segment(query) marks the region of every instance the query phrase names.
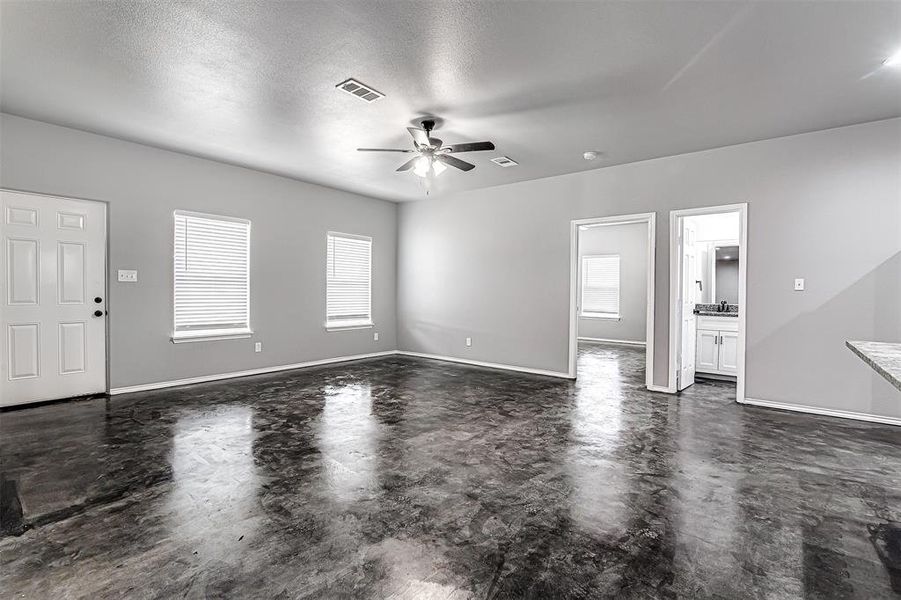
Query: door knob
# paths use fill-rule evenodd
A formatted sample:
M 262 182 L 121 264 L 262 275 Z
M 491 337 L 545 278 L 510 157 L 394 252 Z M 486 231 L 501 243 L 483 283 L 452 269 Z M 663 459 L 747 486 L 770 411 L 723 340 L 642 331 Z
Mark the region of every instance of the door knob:
M 99 310 L 97 310 L 93 312 L 94 317 L 99 317 L 103 316 L 103 311 Z
M 94 302 L 98 304 L 102 303 L 102 298 L 98 296 L 94 298 Z

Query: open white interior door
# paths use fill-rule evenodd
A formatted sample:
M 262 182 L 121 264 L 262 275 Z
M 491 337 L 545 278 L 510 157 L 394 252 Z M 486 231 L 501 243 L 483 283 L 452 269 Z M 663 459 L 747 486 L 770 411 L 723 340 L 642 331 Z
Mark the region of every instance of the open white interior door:
M 679 282 L 677 294 L 677 307 L 680 326 L 677 365 L 677 390 L 683 390 L 694 383 L 695 374 L 696 340 L 697 331 L 694 310 L 697 273 L 696 246 L 696 229 L 690 219 L 680 218 L 680 226 L 679 247 L 680 251 L 679 272 Z
M 0 259 L 4 269 L 0 285 L 2 352 L 0 363 L 0 405 L 5 406 L 106 392 L 106 328 L 105 273 L 106 251 L 106 206 L 102 203 L 6 191 L 0 191 L 2 209 Z

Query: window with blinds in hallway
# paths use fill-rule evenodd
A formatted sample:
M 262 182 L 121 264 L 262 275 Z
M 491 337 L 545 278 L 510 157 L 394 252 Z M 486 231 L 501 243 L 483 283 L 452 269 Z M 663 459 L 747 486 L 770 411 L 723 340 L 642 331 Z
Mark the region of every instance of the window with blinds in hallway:
M 371 254 L 372 240 L 368 237 L 332 232 L 327 233 L 327 267 L 326 328 L 341 328 L 368 327 L 373 325 L 371 310 Z
M 227 337 L 246 337 L 252 333 L 249 320 L 250 306 L 249 267 L 250 239 L 250 221 L 234 218 L 180 211 L 174 212 L 174 329 L 172 338 L 174 342 Z
M 620 302 L 620 257 L 616 255 L 589 255 L 582 257 L 581 295 L 580 316 L 586 317 L 609 318 L 619 318 Z

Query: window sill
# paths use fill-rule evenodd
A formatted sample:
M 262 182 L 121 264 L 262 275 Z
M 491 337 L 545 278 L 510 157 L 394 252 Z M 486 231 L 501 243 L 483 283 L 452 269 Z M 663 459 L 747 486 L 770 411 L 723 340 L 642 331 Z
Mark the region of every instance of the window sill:
M 327 331 L 339 331 L 359 329 L 369 329 L 374 327 L 374 323 L 371 321 L 347 321 L 343 322 L 326 322 L 324 325 Z
M 587 319 L 601 320 L 620 321 L 622 317 L 618 314 L 604 313 L 580 313 L 579 317 Z
M 250 338 L 254 332 L 249 329 L 240 329 L 236 330 L 210 330 L 191 332 L 179 332 L 171 336 L 171 342 L 177 344 L 181 343 L 211 341 Z

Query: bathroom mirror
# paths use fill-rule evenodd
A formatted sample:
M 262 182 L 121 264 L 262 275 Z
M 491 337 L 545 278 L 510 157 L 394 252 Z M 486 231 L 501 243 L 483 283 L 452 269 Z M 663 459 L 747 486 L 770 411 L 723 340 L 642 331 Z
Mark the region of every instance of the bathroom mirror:
M 696 294 L 696 302 L 714 304 L 724 300 L 730 304 L 738 304 L 738 268 L 740 257 L 739 247 L 736 241 L 727 240 L 700 243 L 696 255 L 698 262 L 696 271 L 698 275 Z
M 738 304 L 738 287 L 739 275 L 738 271 L 739 259 L 739 248 L 736 244 L 727 246 L 715 246 L 714 282 L 713 291 L 714 297 L 713 302 L 717 303 L 725 301 L 729 304 Z

